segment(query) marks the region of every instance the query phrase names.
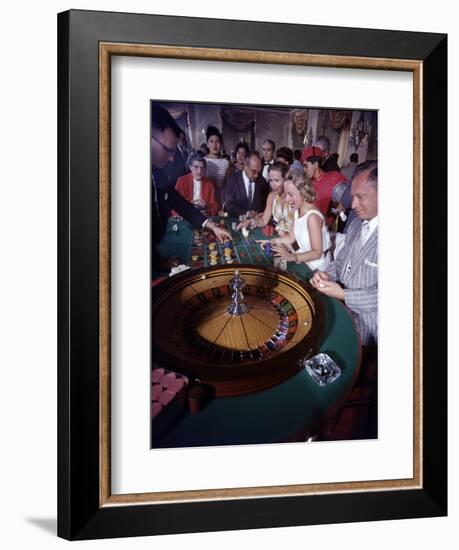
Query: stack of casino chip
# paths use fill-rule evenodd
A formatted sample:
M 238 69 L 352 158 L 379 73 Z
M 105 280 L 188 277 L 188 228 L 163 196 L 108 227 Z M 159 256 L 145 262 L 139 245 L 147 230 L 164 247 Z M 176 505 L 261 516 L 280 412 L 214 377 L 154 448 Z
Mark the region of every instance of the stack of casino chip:
M 194 263 L 200 262 L 202 258 L 203 254 L 202 250 L 203 246 L 203 233 L 198 230 L 194 230 L 193 235 L 192 247 L 191 252 L 191 261 Z
M 217 265 L 218 261 L 218 255 L 217 246 L 215 242 L 213 242 L 208 245 L 209 251 L 209 258 L 210 262 L 209 262 L 211 266 Z
M 229 264 L 233 263 L 232 252 L 232 246 L 230 241 L 226 241 L 224 244 L 224 258 L 226 263 Z
M 151 412 L 152 418 L 156 418 L 163 410 L 166 407 L 175 399 L 182 396 L 188 384 L 188 378 L 177 373 L 161 368 L 154 368 L 152 372 L 151 408 Z
M 176 422 L 185 412 L 187 408 L 187 392 L 189 384 L 189 380 L 186 376 L 158 367 L 152 369 L 151 404 L 152 432 L 153 443 L 158 440 L 173 427 Z

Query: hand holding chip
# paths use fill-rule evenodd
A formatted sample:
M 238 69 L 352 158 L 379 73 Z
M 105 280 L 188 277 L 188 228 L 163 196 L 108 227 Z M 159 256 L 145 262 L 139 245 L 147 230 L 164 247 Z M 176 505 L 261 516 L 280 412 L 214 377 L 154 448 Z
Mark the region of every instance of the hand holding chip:
M 282 258 L 288 261 L 294 261 L 295 259 L 295 254 L 289 250 L 285 244 L 283 243 L 275 243 L 271 245 L 274 252 L 274 256 L 280 258 Z M 270 242 L 272 243 L 275 239 L 274 239 Z
M 206 225 L 206 229 L 208 229 L 212 231 L 216 236 L 219 241 L 219 242 L 223 243 L 226 239 L 228 239 L 232 240 L 232 236 L 225 228 L 218 226 L 209 220 Z

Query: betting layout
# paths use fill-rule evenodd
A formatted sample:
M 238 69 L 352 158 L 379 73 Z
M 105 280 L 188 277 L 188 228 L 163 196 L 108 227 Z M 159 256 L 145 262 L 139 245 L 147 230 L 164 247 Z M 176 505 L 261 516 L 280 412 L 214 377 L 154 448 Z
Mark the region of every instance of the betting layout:
M 225 218 L 221 218 L 218 223 L 232 234 L 232 240 L 227 239 L 221 244 L 212 232 L 205 230 L 194 230 L 188 256 L 189 260 L 188 265 L 193 268 L 217 265 L 228 265 L 234 263 L 248 263 L 262 265 L 272 265 L 272 260 L 269 253 L 259 244 L 251 233 L 245 233 L 235 230 L 235 222 L 231 222 Z

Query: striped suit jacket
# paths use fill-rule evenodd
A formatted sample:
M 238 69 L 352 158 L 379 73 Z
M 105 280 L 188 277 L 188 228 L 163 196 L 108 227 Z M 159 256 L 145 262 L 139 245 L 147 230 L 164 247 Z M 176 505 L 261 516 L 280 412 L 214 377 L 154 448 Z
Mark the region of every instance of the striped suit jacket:
M 339 282 L 344 286 L 345 304 L 349 309 L 355 321 L 361 337 L 362 344 L 377 343 L 378 321 L 378 228 L 375 229 L 362 248 L 360 236 L 362 222 L 359 218 L 355 218 L 350 225 L 347 232 L 345 242 L 335 261 L 331 262 L 327 268 L 327 272 L 332 280 Z

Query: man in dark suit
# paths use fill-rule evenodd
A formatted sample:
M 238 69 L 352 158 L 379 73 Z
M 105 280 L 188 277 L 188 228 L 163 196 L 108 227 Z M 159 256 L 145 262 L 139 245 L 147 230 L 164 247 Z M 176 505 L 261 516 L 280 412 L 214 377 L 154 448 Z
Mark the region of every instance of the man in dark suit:
M 315 271 L 310 283 L 320 292 L 328 296 L 342 300 L 349 309 L 356 323 L 363 345 L 377 344 L 378 334 L 378 202 L 377 179 L 377 161 L 367 161 L 357 167 L 354 173 L 351 189 L 352 199 L 352 207 L 356 215 L 348 228 L 344 245 L 337 255 L 336 260 L 330 263 L 325 272 Z
M 244 165 L 244 169 L 240 172 L 235 173 L 227 177 L 225 188 L 225 199 L 224 208 L 230 215 L 235 216 L 245 215 L 248 217 L 254 217 L 265 209 L 268 189 L 268 185 L 265 179 L 260 176 L 262 168 L 262 164 L 260 156 L 255 150 L 245 157 Z
M 175 187 L 178 179 L 189 172 L 187 162 L 187 154 L 184 146 L 186 143 L 186 137 L 184 132 L 181 128 L 180 131 L 179 138 L 177 148 L 173 161 L 164 168 L 166 172 L 169 179 L 170 184 Z
M 321 148 L 323 152 L 323 157 L 321 167 L 324 172 L 340 171 L 337 161 L 335 157 L 330 156 L 330 139 L 326 136 L 322 135 L 317 137 L 313 145 Z
M 176 211 L 196 228 L 207 228 L 214 232 L 218 239 L 222 240 L 226 237 L 231 238 L 229 233 L 215 224 L 203 215 L 171 185 L 164 169 L 173 160 L 177 150 L 177 145 L 180 129 L 168 111 L 153 102 L 151 108 L 151 122 L 152 126 L 151 141 L 152 176 L 152 220 L 151 224 L 152 260 L 153 269 L 168 270 L 173 266 L 178 264 L 177 258 L 161 258 L 156 247 L 166 233 L 168 213 L 171 209 Z
M 269 168 L 275 161 L 275 142 L 270 139 L 266 139 L 262 145 L 262 176 L 268 181 L 268 172 Z

